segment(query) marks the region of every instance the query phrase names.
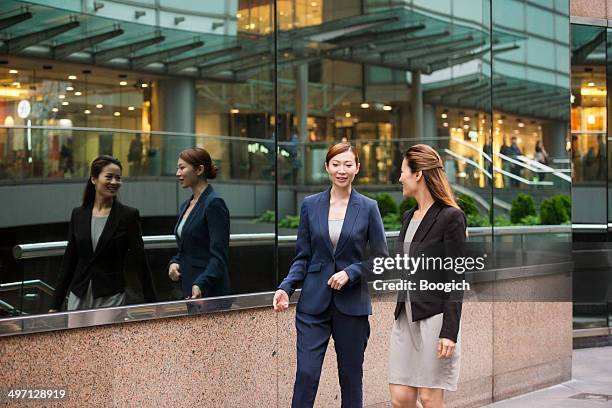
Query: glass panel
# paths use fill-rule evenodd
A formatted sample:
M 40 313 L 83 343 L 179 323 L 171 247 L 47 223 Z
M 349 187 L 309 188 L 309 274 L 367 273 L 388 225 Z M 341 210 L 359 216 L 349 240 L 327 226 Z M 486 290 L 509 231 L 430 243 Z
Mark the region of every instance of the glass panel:
M 125 244 L 119 236 L 139 237 L 137 231 L 126 234 L 122 219 L 111 244 L 125 249 L 112 267 L 118 284 L 108 291 L 99 275 L 103 267 L 89 269 L 93 277 L 84 279 L 81 287 L 68 276 L 66 297 L 75 289 L 79 298 L 86 298 L 87 280 L 91 282 L 93 300 L 125 292 L 125 304 L 137 304 L 149 299 L 144 290 L 152 285 L 159 301 L 182 299 L 192 294 L 194 282 L 205 297 L 269 291 L 275 289 L 275 196 L 276 152 L 274 136 L 275 113 L 273 1 L 240 2 L 232 11 L 216 4 L 192 10 L 220 18 L 216 25 L 207 23 L 195 31 L 162 28 L 148 25 L 144 15 L 138 24 L 115 19 L 78 13 L 79 24 L 55 36 L 52 42 L 44 39 L 35 44 L 46 59 L 44 64 L 34 63 L 30 48 L 18 53 L 11 48 L 0 60 L 0 187 L 2 195 L 0 229 L 3 241 L 0 263 L 3 274 L 0 300 L 27 314 L 44 313 L 54 306 L 52 299 L 58 282 L 72 208 L 80 204 L 94 158 L 102 154 L 114 156 L 122 162 L 120 202 L 139 210 L 148 269 L 131 256 L 138 248 Z M 190 207 L 192 194 L 198 195 L 205 185 L 186 174 L 182 188 L 176 177 L 179 154 L 192 146 L 206 149 L 218 171 L 214 178 L 208 165 L 207 178 L 227 209 L 217 201 L 198 200 L 186 218 L 184 244 L 178 254 L 173 235 L 181 210 Z M 67 16 L 65 9 L 40 4 L 31 6 L 31 16 L 19 24 L 2 28 L 3 38 L 18 39 Z M 169 276 L 169 262 L 176 254 L 182 279 L 174 283 Z M 2 13 L 17 13 L 23 2 L 7 1 L 0 6 Z M 23 256 L 15 258 L 10 251 L 21 243 Z M 37 252 L 31 243 L 45 243 L 47 252 Z M 238 26 L 223 23 L 237 19 L 245 23 Z M 82 262 L 83 247 L 74 263 Z M 0 302 L 3 315 L 9 307 Z M 80 230 L 79 239 L 90 234 Z

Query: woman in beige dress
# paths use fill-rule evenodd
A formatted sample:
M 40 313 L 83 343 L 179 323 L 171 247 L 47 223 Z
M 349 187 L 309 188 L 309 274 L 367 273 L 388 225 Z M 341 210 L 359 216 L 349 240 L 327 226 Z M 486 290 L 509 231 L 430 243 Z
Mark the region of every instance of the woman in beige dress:
M 390 342 L 389 381 L 393 408 L 415 408 L 419 399 L 425 408 L 440 408 L 444 406 L 444 390 L 455 391 L 457 387 L 461 348 L 460 327 L 461 301 L 418 302 L 410 298 L 410 293 L 400 293 L 395 312 L 395 319 Z M 418 206 L 405 212 L 403 216 L 399 242 L 404 243 L 403 252 L 409 254 L 411 243 L 464 242 L 467 235 L 465 215 L 456 204 L 439 154 L 428 145 L 418 144 L 408 149 L 403 159 L 400 179 L 405 197 L 415 197 Z

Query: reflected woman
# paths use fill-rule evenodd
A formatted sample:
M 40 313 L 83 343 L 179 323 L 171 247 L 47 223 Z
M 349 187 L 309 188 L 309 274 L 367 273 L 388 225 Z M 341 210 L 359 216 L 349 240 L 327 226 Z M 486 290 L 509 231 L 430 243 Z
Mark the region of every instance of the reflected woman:
M 392 406 L 396 408 L 416 408 L 418 397 L 425 408 L 435 407 L 440 408 L 444 406 L 444 390 L 456 391 L 457 387 L 461 349 L 460 322 L 462 305 L 460 301 L 418 302 L 400 296 L 395 311 L 395 320 L 391 336 L 389 367 L 389 378 Z M 443 163 L 438 153 L 428 145 L 418 144 L 407 150 L 402 163 L 400 180 L 404 197 L 414 197 L 418 203 L 416 207 L 404 213 L 398 242 L 403 243 L 404 251 L 414 256 L 409 250 L 417 242 L 444 242 L 447 247 L 449 243 L 463 243 L 467 235 L 465 216 L 454 200 L 444 169 Z
M 179 156 L 176 175 L 181 187 L 192 189 L 192 196 L 180 206 L 180 215 L 174 230 L 178 246 L 178 253 L 171 259 L 168 273 L 171 280 L 181 281 L 183 298 L 196 298 L 228 295 L 230 291 L 230 282 L 228 268 L 230 214 L 224 201 L 207 181 L 215 178 L 218 171 L 207 150 L 200 148 L 191 148 L 183 151 Z
M 90 177 L 85 188 L 82 205 L 73 209 L 69 226 L 68 244 L 63 259 L 51 306 L 50 312 L 58 311 L 62 306 L 68 290 L 70 291 L 66 310 L 76 310 L 118 306 L 124 305 L 126 297 L 125 292 L 124 271 L 128 260 L 133 260 L 129 268 L 130 273 L 135 268 L 142 284 L 145 302 L 155 302 L 155 297 L 149 267 L 144 250 L 139 213 L 137 209 L 123 205 L 118 201 L 117 195 L 122 183 L 122 165 L 116 158 L 104 155 L 95 159 L 91 164 Z
M 359 158 L 353 147 L 347 143 L 338 143 L 330 148 L 324 164 L 331 181 L 331 189 L 305 198 L 301 210 L 295 257 L 292 262 L 288 275 L 280 285 L 274 296 L 273 305 L 275 312 L 287 310 L 290 298 L 299 283 L 303 285 L 296 313 L 297 343 L 297 369 L 292 402 L 292 407 L 312 407 L 316 396 L 324 357 L 329 340 L 332 335 L 337 355 L 342 402 L 342 407 L 362 407 L 362 380 L 364 355 L 370 331 L 368 316 L 373 312 L 366 284 L 367 274 L 372 271 L 372 257 L 388 256 L 386 238 L 380 213 L 376 201 L 363 196 L 352 187 L 352 183 L 359 170 Z M 371 259 L 366 256 L 367 243 L 371 249 Z

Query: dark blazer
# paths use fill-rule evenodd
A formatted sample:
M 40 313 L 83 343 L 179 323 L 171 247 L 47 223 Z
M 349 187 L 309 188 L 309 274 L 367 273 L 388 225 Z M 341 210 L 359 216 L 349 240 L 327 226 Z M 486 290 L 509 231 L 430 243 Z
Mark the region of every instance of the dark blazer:
M 214 191 L 212 185 L 208 185 L 183 225 L 181 237 L 177 236 L 177 229 L 192 197 L 180 205 L 180 215 L 174 229 L 178 247 L 178 253 L 171 259 L 170 263 L 178 263 L 180 267 L 182 292 L 184 297 L 191 296 L 193 284 L 200 287 L 203 297 L 221 296 L 230 294 L 230 282 L 228 268 L 229 238 L 230 226 L 230 215 L 224 200 Z
M 63 259 L 58 280 L 56 286 L 51 308 L 60 310 L 69 289 L 79 297 L 84 297 L 91 279 L 93 297 L 105 297 L 125 291 L 124 271 L 128 259 L 132 260 L 128 271 L 132 273 L 132 267 L 138 273 L 142 284 L 145 301 L 154 303 L 155 297 L 149 266 L 144 250 L 139 212 L 137 209 L 122 204 L 115 199 L 108 219 L 94 252 L 91 237 L 91 222 L 93 205 L 77 207 L 73 209 L 69 226 L 68 243 Z
M 465 215 L 462 210 L 436 202 L 435 202 L 420 223 L 411 242 L 425 242 L 429 243 L 442 242 L 451 242 L 460 243 L 466 241 L 466 231 L 467 223 Z M 411 301 L 412 321 L 422 320 L 443 312 L 443 323 L 439 337 L 457 341 L 462 308 L 462 303 L 458 301 L 438 302 L 419 302 Z M 398 239 L 398 246 L 402 249 L 408 225 L 417 207 L 405 212 L 403 216 L 402 225 Z M 394 315 L 397 320 L 404 305 L 405 293 L 399 293 Z M 411 244 L 410 255 L 414 257 L 414 245 Z
M 279 286 L 291 296 L 299 283 L 303 284 L 301 294 L 296 311 L 316 315 L 325 311 L 333 299 L 338 310 L 345 314 L 357 316 L 372 314 L 370 299 L 364 280 L 371 271 L 374 257 L 388 256 L 387 242 L 381 217 L 376 201 L 362 195 L 353 188 L 349 201 L 336 250 L 334 251 L 329 235 L 328 218 L 330 203 L 330 189 L 305 198 L 301 210 L 295 257 L 292 262 L 289 273 Z M 349 282 L 339 291 L 330 288 L 326 283 L 333 274 L 343 270 L 349 275 Z M 366 258 L 366 246 L 369 242 L 371 258 Z

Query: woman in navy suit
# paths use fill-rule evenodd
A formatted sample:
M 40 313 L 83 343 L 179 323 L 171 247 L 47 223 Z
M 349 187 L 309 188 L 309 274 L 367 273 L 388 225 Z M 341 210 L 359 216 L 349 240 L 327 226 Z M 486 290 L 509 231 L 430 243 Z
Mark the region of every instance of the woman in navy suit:
M 208 152 L 201 148 L 191 148 L 183 151 L 179 156 L 176 175 L 182 188 L 192 188 L 193 195 L 181 205 L 179 218 L 174 230 L 178 245 L 178 253 L 171 259 L 169 267 L 169 278 L 174 281 L 181 281 L 183 297 L 188 298 L 210 297 L 230 294 L 230 283 L 228 269 L 228 263 L 230 220 L 229 212 L 224 201 L 213 189 L 208 180 L 216 178 L 217 171 Z
M 379 256 L 388 256 L 387 244 L 381 216 L 376 202 L 360 194 L 352 187 L 352 183 L 359 170 L 359 158 L 353 147 L 347 143 L 338 143 L 330 148 L 326 157 L 325 166 L 331 181 L 331 189 L 305 198 L 302 206 L 296 248 L 296 256 L 293 260 L 287 277 L 283 280 L 274 296 L 273 307 L 276 312 L 288 309 L 289 299 L 298 285 L 303 284 L 296 314 L 297 344 L 297 369 L 292 402 L 292 407 L 312 407 L 316 396 L 323 361 L 330 336 L 333 336 L 338 360 L 338 370 L 341 389 L 342 407 L 362 407 L 362 380 L 364 355 L 370 331 L 368 317 L 372 311 L 366 280 L 372 266 L 372 259 Z M 366 243 L 371 247 L 371 258 L 366 258 Z

